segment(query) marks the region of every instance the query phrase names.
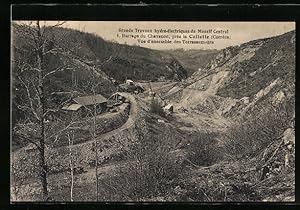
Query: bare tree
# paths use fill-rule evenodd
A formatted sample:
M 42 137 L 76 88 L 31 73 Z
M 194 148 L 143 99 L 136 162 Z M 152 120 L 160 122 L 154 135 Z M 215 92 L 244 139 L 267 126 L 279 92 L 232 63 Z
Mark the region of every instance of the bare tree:
M 62 25 L 65 22 L 59 22 L 56 24 L 51 26 L 47 26 L 46 23 L 42 23 L 39 21 L 34 22 L 22 23 L 19 29 L 22 34 L 29 38 L 28 42 L 30 43 L 30 52 L 25 53 L 32 53 L 32 62 L 22 60 L 15 56 L 13 60 L 13 65 L 15 66 L 16 72 L 14 72 L 15 80 L 23 87 L 24 92 L 16 93 L 22 96 L 24 99 L 17 105 L 18 109 L 22 110 L 25 116 L 23 120 L 23 124 L 32 123 L 37 126 L 36 127 L 34 132 L 27 132 L 27 136 L 24 134 L 24 130 L 21 129 L 27 127 L 25 126 L 15 126 L 21 124 L 17 123 L 13 126 L 18 127 L 17 135 L 23 139 L 34 144 L 38 150 L 39 170 L 39 177 L 42 188 L 42 200 L 48 200 L 48 183 L 47 178 L 48 170 L 45 156 L 46 144 L 46 127 L 48 116 L 54 111 L 47 106 L 45 81 L 47 80 L 49 76 L 59 71 L 63 71 L 65 67 L 58 68 L 50 71 L 46 68 L 47 55 L 56 51 L 60 49 L 56 48 L 49 48 L 50 41 L 47 36 L 47 34 L 51 29 Z
M 90 117 L 91 118 L 87 120 L 88 126 L 89 131 L 92 138 L 93 144 L 93 149 L 95 153 L 95 168 L 96 188 L 96 201 L 100 200 L 99 199 L 99 184 L 98 165 L 99 156 L 98 153 L 98 147 L 99 147 L 97 135 L 97 124 L 96 120 L 97 116 L 99 113 L 99 111 L 96 103 L 94 103 L 92 107 L 87 109 L 88 110 L 88 114 Z M 97 82 L 96 77 L 95 79 L 95 75 L 93 72 L 91 80 L 87 82 L 85 86 L 92 91 L 93 98 L 94 96 L 95 98 L 98 87 L 101 83 Z M 95 71 L 95 69 L 93 66 L 93 71 Z M 101 109 L 100 112 L 102 111 Z

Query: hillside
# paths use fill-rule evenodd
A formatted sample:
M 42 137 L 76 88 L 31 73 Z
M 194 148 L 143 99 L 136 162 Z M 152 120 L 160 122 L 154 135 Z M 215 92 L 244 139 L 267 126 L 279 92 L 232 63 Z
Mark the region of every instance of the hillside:
M 262 106 L 267 103 L 273 103 L 285 101 L 293 105 L 295 90 L 294 81 L 295 83 L 295 32 L 293 31 L 277 37 L 252 41 L 238 46 L 226 48 L 219 53 L 206 67 L 195 72 L 184 82 L 177 87 L 174 87 L 165 97 L 170 99 L 174 98 L 179 103 L 185 104 L 188 99 L 189 107 L 198 105 L 204 100 L 196 100 L 205 97 L 218 98 L 216 105 L 220 113 L 231 112 L 231 116 L 237 115 L 239 111 L 245 111 L 249 109 L 253 109 L 257 106 Z M 190 90 L 198 91 L 197 98 L 193 93 L 189 99 L 186 93 Z
M 60 106 L 66 101 L 72 97 L 74 97 L 93 94 L 91 86 L 97 84 L 94 91 L 108 97 L 117 90 L 114 80 L 120 83 L 126 79 L 141 80 L 150 80 L 154 81 L 161 80 L 174 80 L 178 81 L 186 77 L 186 72 L 179 62 L 170 55 L 154 50 L 134 46 L 130 46 L 109 42 L 96 35 L 75 30 L 58 27 L 49 29 L 45 34 L 47 41 L 47 50 L 52 51 L 46 55 L 45 74 L 55 71 L 58 72 L 49 76 L 45 84 L 47 88 L 46 93 L 49 106 L 56 107 Z M 19 91 L 14 94 L 13 106 L 15 107 L 12 111 L 16 111 L 15 102 L 18 103 L 23 99 L 20 97 L 26 93 L 16 75 L 21 73 L 22 69 L 35 63 L 35 50 L 33 50 L 33 40 L 29 31 L 29 26 L 14 24 L 12 25 L 13 35 L 13 40 L 12 45 L 14 61 L 12 64 L 13 70 L 13 89 Z M 18 113 L 12 116 L 22 116 L 18 109 Z M 33 75 L 24 75 L 27 79 Z
M 76 48 L 74 45 L 71 51 L 63 41 L 55 40 L 54 35 L 47 33 L 46 36 L 53 36 L 48 40 L 47 51 L 52 52 L 45 55 L 43 67 L 45 70 L 44 75 L 50 74 L 44 81 L 47 104 L 50 107 L 57 108 L 63 106 L 63 103 L 73 97 L 93 94 L 92 85 L 96 85 L 94 91 L 107 97 L 116 91 L 116 87 L 108 76 L 101 70 L 99 66 L 89 63 L 88 59 L 73 52 Z M 13 54 L 12 71 L 12 90 L 14 91 L 13 98 L 13 112 L 18 112 L 13 115 L 14 119 L 17 117 L 22 117 L 22 111 L 16 107 L 16 104 L 21 104 L 26 94 L 26 91 L 19 77 L 23 77 L 23 82 L 36 82 L 36 76 L 33 71 L 31 73 L 30 69 L 36 65 L 36 51 L 34 48 L 34 40 L 31 36 L 28 30 L 30 28 L 14 24 L 13 25 L 12 50 Z
M 191 148 L 186 147 L 187 155 L 195 163 L 206 164 L 213 160 L 214 164 L 207 167 L 194 169 L 193 174 L 186 178 L 186 186 L 180 188 L 184 195 L 191 199 L 199 199 L 197 192 L 192 190 L 191 186 L 205 190 L 206 194 L 200 198 L 206 201 L 225 199 L 232 201 L 240 200 L 285 201 L 294 201 L 295 171 L 295 130 L 295 30 L 279 36 L 256 40 L 237 46 L 229 47 L 221 51 L 206 67 L 195 72 L 187 79 L 173 87 L 163 96 L 164 100 L 174 105 L 176 122 L 182 125 L 181 130 L 197 133 L 195 139 L 191 138 Z M 209 177 L 210 183 L 200 181 Z M 188 152 L 190 150 L 199 155 L 195 156 Z M 216 140 L 217 144 L 211 143 Z
M 189 77 L 191 75 L 200 68 L 202 69 L 206 67 L 206 65 L 210 63 L 213 58 L 214 60 L 215 56 L 220 52 L 217 50 L 189 50 L 178 49 L 174 50 L 169 50 L 163 51 L 170 54 L 179 61 L 180 61 L 183 66 L 186 70 Z
M 110 77 L 122 82 L 126 79 L 143 80 L 151 80 L 156 81 L 162 77 L 167 80 L 180 80 L 186 77 L 186 71 L 176 59 L 169 55 L 156 50 L 153 50 L 136 46 L 132 46 L 110 42 L 102 39 L 102 38 L 96 35 L 70 29 L 62 28 L 57 28 L 52 31 L 51 36 L 55 43 L 59 46 L 70 51 L 75 55 L 89 61 L 89 63 L 97 66 Z
M 49 55 L 47 69 L 50 71 L 60 66 L 64 65 L 68 67 L 67 70 L 54 75 L 53 81 L 56 83 L 52 86 L 58 86 L 58 89 L 69 90 L 70 84 L 74 79 L 81 90 L 82 86 L 81 81 L 85 81 L 87 77 L 97 77 L 105 83 L 101 91 L 104 95 L 108 95 L 114 90 L 110 81 L 112 78 L 123 83 L 125 79 L 144 80 L 156 81 L 160 79 L 167 80 L 180 80 L 186 77 L 186 72 L 178 60 L 166 53 L 141 47 L 124 45 L 103 40 L 101 37 L 91 34 L 75 30 L 63 28 L 52 28 L 46 35 L 49 42 L 49 49 L 54 48 L 60 50 L 55 54 Z M 13 24 L 13 52 L 17 60 L 32 62 L 34 58 L 34 52 L 30 49 L 32 45 L 32 40 L 28 32 L 28 28 L 24 26 Z M 65 81 L 60 81 L 61 77 Z

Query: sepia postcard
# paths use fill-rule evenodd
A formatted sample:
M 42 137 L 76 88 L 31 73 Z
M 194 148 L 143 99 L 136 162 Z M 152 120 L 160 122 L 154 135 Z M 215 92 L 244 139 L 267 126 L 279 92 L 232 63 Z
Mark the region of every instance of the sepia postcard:
M 230 202 L 295 202 L 295 22 L 260 22 L 142 21 L 42 21 L 11 21 L 11 108 L 11 147 L 10 190 L 11 202 Z

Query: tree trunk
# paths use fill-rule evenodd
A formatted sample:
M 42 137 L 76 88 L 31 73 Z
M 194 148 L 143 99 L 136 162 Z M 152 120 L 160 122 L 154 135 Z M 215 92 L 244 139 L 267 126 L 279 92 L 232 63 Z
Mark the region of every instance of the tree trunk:
M 40 139 L 39 146 L 40 146 L 39 151 L 39 155 L 40 175 L 40 179 L 42 186 L 42 196 L 44 201 L 48 199 L 48 193 L 47 172 L 47 168 L 45 158 L 45 121 L 45 105 L 44 86 L 43 77 L 44 72 L 43 65 L 43 49 L 43 42 L 40 28 L 39 21 L 37 21 L 37 30 L 38 40 L 37 61 L 37 68 L 40 70 L 38 79 L 39 79 L 38 83 L 39 97 L 40 119 L 39 121 L 41 129 Z
M 47 168 L 45 158 L 45 132 L 44 119 L 42 116 L 41 123 L 41 135 L 39 145 L 40 146 L 39 151 L 39 157 L 40 175 L 40 179 L 42 187 L 42 197 L 44 201 L 48 199 L 47 178 Z M 42 108 L 43 110 L 45 109 L 43 108 Z
M 42 197 L 44 201 L 47 200 L 48 196 L 48 190 L 47 185 L 48 187 L 47 178 L 47 170 L 46 166 L 45 157 L 44 149 L 40 149 L 39 158 L 40 172 L 40 179 L 42 186 Z M 40 144 L 43 148 L 44 146 L 44 139 L 42 138 L 40 138 Z
M 96 201 L 98 201 L 99 192 L 97 191 L 99 190 L 98 183 L 98 142 L 96 136 L 96 115 L 97 115 L 96 111 L 96 107 L 94 104 L 94 109 L 93 126 L 93 136 L 95 144 L 95 167 L 96 183 Z M 95 93 L 94 94 L 95 96 Z
M 72 138 L 68 132 L 69 149 L 70 163 L 71 180 L 70 195 L 70 201 L 73 201 L 73 196 L 74 180 L 74 170 L 73 159 L 72 148 L 71 146 L 73 145 L 73 141 L 71 141 L 71 137 Z

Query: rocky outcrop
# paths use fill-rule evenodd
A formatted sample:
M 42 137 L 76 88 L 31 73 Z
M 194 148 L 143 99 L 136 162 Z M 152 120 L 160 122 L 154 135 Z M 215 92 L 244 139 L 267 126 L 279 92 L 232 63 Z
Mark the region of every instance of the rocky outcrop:
M 200 69 L 192 74 L 189 78 L 180 85 L 174 87 L 166 94 L 165 99 L 176 102 L 180 108 L 181 103 L 186 106 L 186 100 L 192 106 L 197 106 L 197 103 L 202 106 L 207 97 L 218 97 L 222 98 L 220 107 L 218 107 L 217 112 L 226 117 L 234 117 L 238 115 L 248 114 L 254 111 L 260 112 L 256 107 L 263 106 L 278 106 L 285 103 L 290 103 L 294 97 L 295 89 L 293 85 L 295 80 L 294 74 L 295 72 L 295 45 L 294 41 L 295 32 L 294 31 L 275 37 L 253 41 L 238 46 L 226 48 L 219 53 L 204 69 Z M 191 89 L 195 93 L 188 98 L 185 92 L 189 93 Z

